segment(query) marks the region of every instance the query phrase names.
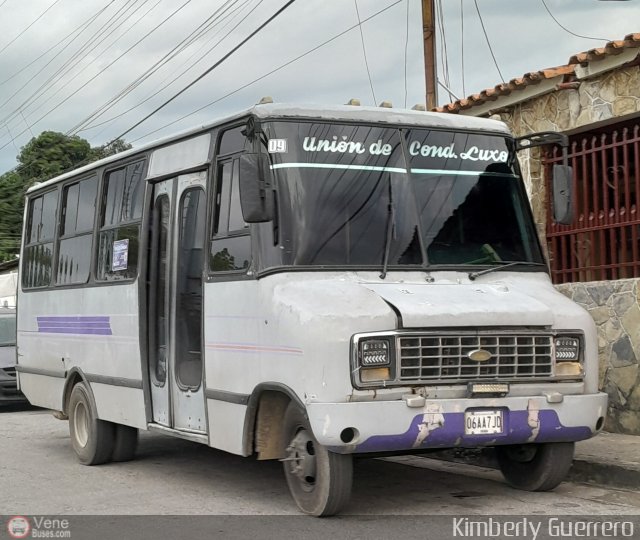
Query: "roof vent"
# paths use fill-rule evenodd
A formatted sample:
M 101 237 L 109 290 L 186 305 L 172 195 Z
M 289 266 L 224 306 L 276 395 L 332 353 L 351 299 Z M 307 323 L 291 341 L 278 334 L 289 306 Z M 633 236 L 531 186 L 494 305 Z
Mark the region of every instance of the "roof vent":
M 419 104 L 415 104 L 412 108 L 412 110 L 425 112 L 426 110 L 426 108 L 424 104 L 418 103 Z
M 346 105 L 353 106 L 360 106 L 361 104 L 360 100 L 356 98 L 351 98 L 346 104 Z
M 382 101 L 379 105 L 379 107 L 386 108 L 392 108 L 393 106 L 391 101 L 384 100 L 386 101 Z
M 273 102 L 273 98 L 270 96 L 263 96 L 258 103 L 259 105 L 266 104 L 272 104 Z

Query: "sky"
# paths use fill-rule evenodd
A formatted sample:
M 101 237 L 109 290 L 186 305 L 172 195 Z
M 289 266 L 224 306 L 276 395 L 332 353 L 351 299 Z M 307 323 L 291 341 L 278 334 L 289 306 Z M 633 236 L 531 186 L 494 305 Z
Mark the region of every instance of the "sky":
M 363 105 L 375 105 L 386 99 L 399 108 L 425 102 L 421 0 L 296 0 L 212 71 L 149 118 L 145 118 L 193 82 L 287 4 L 289 0 L 0 0 L 0 174 L 14 167 L 19 149 L 44 130 L 56 131 L 81 136 L 97 147 L 121 135 L 135 147 L 252 106 L 265 95 L 281 103 L 342 104 L 357 97 Z M 588 0 L 435 0 L 437 11 L 438 100 L 440 105 L 533 71 L 567 63 L 570 56 L 640 30 L 640 0 L 614 1 Z

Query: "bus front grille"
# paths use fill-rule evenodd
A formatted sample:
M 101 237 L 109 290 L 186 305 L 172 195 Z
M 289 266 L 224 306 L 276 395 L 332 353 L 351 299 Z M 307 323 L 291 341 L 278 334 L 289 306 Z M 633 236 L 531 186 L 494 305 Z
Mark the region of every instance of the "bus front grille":
M 398 337 L 399 381 L 411 383 L 433 382 L 451 383 L 482 380 L 491 380 L 512 381 L 538 379 L 547 379 L 553 376 L 553 339 L 551 335 L 527 335 L 499 334 L 483 335 L 472 334 L 468 335 L 418 335 Z

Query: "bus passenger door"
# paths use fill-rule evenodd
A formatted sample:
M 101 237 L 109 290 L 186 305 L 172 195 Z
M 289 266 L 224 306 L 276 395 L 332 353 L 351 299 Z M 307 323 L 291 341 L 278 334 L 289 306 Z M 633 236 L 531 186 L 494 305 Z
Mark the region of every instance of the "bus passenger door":
M 205 172 L 189 174 L 155 184 L 150 256 L 149 313 L 149 363 L 153 417 L 154 423 L 193 433 L 206 433 L 205 405 L 203 384 L 202 323 L 203 274 L 206 220 Z
M 149 273 L 148 306 L 148 360 L 153 418 L 153 422 L 168 427 L 172 424 L 171 420 L 168 375 L 170 351 L 169 343 L 170 325 L 170 267 L 171 213 L 174 194 L 174 180 L 167 180 L 154 185 L 151 225 L 150 256 L 148 263 Z

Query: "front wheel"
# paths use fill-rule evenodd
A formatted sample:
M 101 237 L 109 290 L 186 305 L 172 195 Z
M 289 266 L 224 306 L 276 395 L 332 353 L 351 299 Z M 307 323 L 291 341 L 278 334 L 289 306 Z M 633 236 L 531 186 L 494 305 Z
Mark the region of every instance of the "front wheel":
M 575 444 L 571 442 L 515 445 L 499 446 L 495 448 L 500 470 L 509 484 L 518 489 L 529 491 L 549 491 L 558 486 L 565 478 L 572 464 Z
M 316 516 L 328 516 L 336 514 L 349 502 L 353 478 L 352 456 L 333 453 L 318 443 L 313 434 L 305 414 L 294 403 L 290 403 L 284 415 L 284 426 L 286 441 L 286 456 L 283 460 L 285 476 L 292 496 L 299 508 L 305 513 Z

